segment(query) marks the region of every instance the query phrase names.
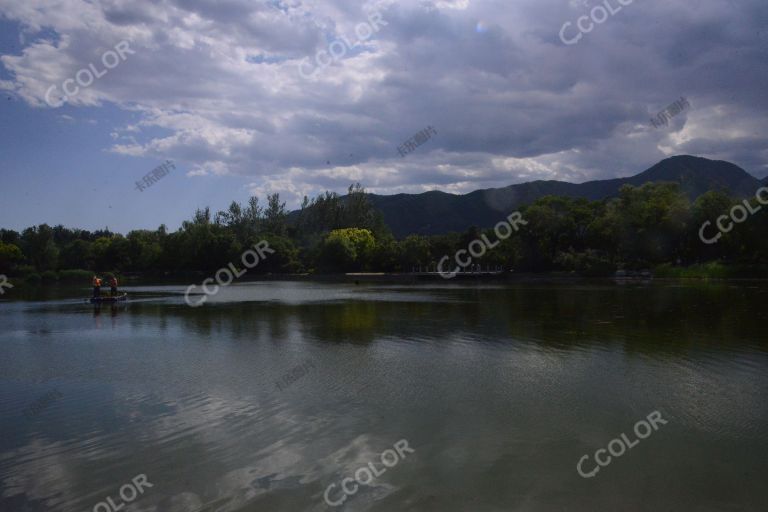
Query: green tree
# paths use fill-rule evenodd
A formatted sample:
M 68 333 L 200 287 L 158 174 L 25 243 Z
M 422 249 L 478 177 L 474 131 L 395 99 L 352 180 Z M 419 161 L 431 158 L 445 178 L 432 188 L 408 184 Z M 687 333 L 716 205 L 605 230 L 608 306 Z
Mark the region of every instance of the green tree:
M 320 252 L 320 261 L 321 267 L 327 270 L 352 271 L 358 271 L 366 269 L 372 257 L 375 246 L 375 239 L 370 230 L 355 228 L 345 228 L 331 231 L 325 239 Z
M 279 236 L 285 236 L 287 229 L 287 213 L 285 207 L 285 202 L 280 203 L 280 197 L 278 193 L 268 195 L 267 200 L 268 204 L 264 213 L 264 230 L 268 233 Z
M 263 240 L 267 242 L 271 251 L 262 251 L 265 257 L 259 261 L 258 265 L 254 269 L 248 272 L 263 273 L 300 273 L 304 268 L 299 256 L 300 252 L 293 241 L 289 238 L 269 234 L 265 236 Z M 262 241 L 254 239 L 251 247 L 256 243 Z M 238 267 L 242 266 L 238 261 Z
M 129 258 L 132 263 L 132 270 L 147 272 L 155 271 L 159 270 L 161 260 L 162 248 L 160 240 L 161 235 L 159 231 L 140 230 L 130 231 L 127 237 L 129 246 L 128 251 Z
M 429 241 L 426 237 L 419 235 L 410 235 L 400 242 L 400 264 L 403 271 L 407 272 L 411 272 L 413 268 L 419 266 L 426 267 L 431 263 L 438 259 L 433 258 L 431 254 Z
M 38 226 L 25 229 L 22 233 L 21 238 L 21 248 L 27 258 L 38 271 L 53 270 L 57 268 L 58 262 L 59 250 L 54 241 L 53 236 L 53 229 L 45 223 Z
M 0 274 L 10 273 L 15 269 L 16 265 L 23 260 L 23 254 L 20 248 L 14 244 L 0 242 Z
M 701 240 L 701 233 L 707 241 L 717 237 L 719 232 L 716 220 L 723 215 L 727 215 L 736 201 L 724 192 L 720 191 L 709 191 L 697 198 L 692 207 L 691 216 L 691 228 L 686 235 L 684 256 L 686 262 L 697 263 L 704 261 L 711 261 L 728 258 L 733 252 L 734 246 L 733 237 L 723 233 L 714 244 L 708 244 Z M 707 222 L 708 226 L 702 231 L 702 227 Z
M 626 185 L 621 188 L 619 197 L 610 201 L 607 206 L 605 216 L 601 220 L 603 231 L 609 233 L 610 244 L 614 247 L 619 262 L 635 267 L 651 265 L 671 261 L 675 261 L 683 255 L 683 247 L 681 242 L 690 222 L 690 202 L 675 183 L 648 183 L 640 187 Z
M 89 270 L 93 269 L 94 261 L 91 247 L 92 243 L 86 240 L 77 239 L 72 241 L 62 248 L 60 255 L 60 269 L 80 269 Z
M 562 263 L 569 260 L 561 258 L 562 254 L 579 254 L 586 250 L 593 235 L 593 223 L 601 210 L 598 203 L 591 203 L 586 200 L 551 196 L 547 196 L 537 200 L 528 207 L 523 209 L 523 217 L 527 223 L 519 233 L 514 234 L 513 238 L 519 237 L 522 250 L 523 267 L 530 270 L 547 271 L 562 268 Z

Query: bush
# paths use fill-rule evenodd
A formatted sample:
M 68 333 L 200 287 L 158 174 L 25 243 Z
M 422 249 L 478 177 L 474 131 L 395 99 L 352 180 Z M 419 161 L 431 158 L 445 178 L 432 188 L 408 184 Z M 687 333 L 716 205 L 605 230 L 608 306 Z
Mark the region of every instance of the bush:
M 616 270 L 615 265 L 606 258 L 597 253 L 598 252 L 590 249 L 585 252 L 578 253 L 574 251 L 565 252 L 561 252 L 556 259 L 557 263 L 566 270 L 573 270 L 585 277 L 604 277 L 612 275 Z
M 27 283 L 34 284 L 38 284 L 42 280 L 41 275 L 35 272 L 34 272 L 27 274 L 24 279 Z
M 54 271 L 50 270 L 46 270 L 48 271 L 43 272 L 41 276 L 42 280 L 47 281 L 45 282 L 53 281 L 57 281 L 59 278 L 58 274 Z
M 694 265 L 687 267 L 675 267 L 670 264 L 664 264 L 657 267 L 654 271 L 655 276 L 661 278 L 697 278 L 701 279 L 705 278 L 724 279 L 731 277 L 733 273 L 731 268 L 724 265 L 718 262 L 708 262 L 710 263 Z
M 17 266 L 13 274 L 14 275 L 22 276 L 23 277 L 30 274 L 36 273 L 35 269 L 36 268 L 30 265 L 20 265 L 18 266 Z
M 78 269 L 69 269 L 67 270 L 61 270 L 59 273 L 59 279 L 62 281 L 81 281 L 89 283 L 94 273 L 86 270 Z

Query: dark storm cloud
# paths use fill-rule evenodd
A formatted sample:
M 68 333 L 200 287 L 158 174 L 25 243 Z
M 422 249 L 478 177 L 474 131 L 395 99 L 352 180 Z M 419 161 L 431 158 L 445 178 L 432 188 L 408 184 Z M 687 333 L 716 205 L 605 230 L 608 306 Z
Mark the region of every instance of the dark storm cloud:
M 167 135 L 136 143 L 121 139 L 112 150 L 123 154 L 171 157 L 188 163 L 194 174 L 227 173 L 246 176 L 254 190 L 287 189 L 295 197 L 327 187 L 337 189 L 357 179 L 381 193 L 439 188 L 456 193 L 536 179 L 588 180 L 633 174 L 672 154 L 688 153 L 730 160 L 761 176 L 767 173 L 768 83 L 768 5 L 762 0 L 729 1 L 635 0 L 569 47 L 559 39 L 560 28 L 603 3 L 595 0 L 454 1 L 412 2 L 377 1 L 273 2 L 193 0 L 106 2 L 101 7 L 76 0 L 67 0 L 68 16 L 38 0 L 31 1 L 38 9 L 23 9 L 10 0 L 0 0 L 5 15 L 31 27 L 48 26 L 69 39 L 68 47 L 28 47 L 22 57 L 3 57 L 3 65 L 16 75 L 11 86 L 32 103 L 43 94 L 48 83 L 69 77 L 96 43 L 107 46 L 116 37 L 129 37 L 137 51 L 116 80 L 94 84 L 92 101 L 111 102 L 141 111 L 145 119 L 131 130 L 162 128 Z M 298 66 L 342 37 L 354 42 L 355 29 L 378 10 L 386 25 L 309 79 L 300 76 Z M 683 95 L 692 105 L 666 127 L 652 128 L 650 118 Z M 397 154 L 398 145 L 430 124 L 439 134 L 405 158 Z

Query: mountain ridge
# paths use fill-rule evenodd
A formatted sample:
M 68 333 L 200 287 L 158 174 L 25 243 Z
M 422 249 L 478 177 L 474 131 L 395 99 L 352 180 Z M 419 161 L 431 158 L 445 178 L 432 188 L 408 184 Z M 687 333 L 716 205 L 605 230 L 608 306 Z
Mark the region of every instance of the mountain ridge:
M 512 185 L 502 188 L 480 189 L 464 194 L 453 194 L 441 191 L 430 191 L 417 194 L 369 195 L 372 205 L 382 213 L 384 220 L 398 239 L 411 234 L 431 235 L 465 230 L 472 226 L 483 228 L 492 226 L 509 213 L 544 196 L 551 195 L 598 200 L 606 199 L 617 195 L 621 187 L 626 184 L 638 186 L 651 182 L 676 182 L 691 200 L 710 190 L 722 190 L 736 197 L 748 197 L 764 184 L 768 184 L 768 177 L 761 181 L 733 163 L 686 155 L 680 155 L 664 159 L 648 169 L 633 176 L 603 180 L 594 180 L 578 184 L 554 180 L 539 180 Z

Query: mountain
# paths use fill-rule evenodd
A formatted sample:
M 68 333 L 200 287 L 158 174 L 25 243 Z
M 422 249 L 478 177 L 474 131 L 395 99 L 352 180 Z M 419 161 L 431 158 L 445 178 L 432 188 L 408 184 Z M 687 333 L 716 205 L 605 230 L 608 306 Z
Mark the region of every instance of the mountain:
M 472 226 L 491 227 L 504 218 L 509 213 L 546 195 L 553 195 L 598 200 L 616 196 L 623 185 L 628 184 L 638 186 L 651 182 L 678 182 L 682 189 L 692 200 L 710 190 L 722 190 L 736 197 L 752 196 L 763 183 L 739 167 L 728 162 L 683 155 L 665 159 L 644 172 L 631 177 L 587 182 L 579 184 L 557 181 L 534 181 L 496 189 L 479 190 L 463 195 L 458 195 L 437 191 L 432 191 L 419 194 L 400 194 L 388 196 L 371 194 L 369 198 L 374 206 L 382 212 L 385 221 L 395 236 L 399 238 L 412 234 L 439 234 L 454 231 L 461 232 Z

